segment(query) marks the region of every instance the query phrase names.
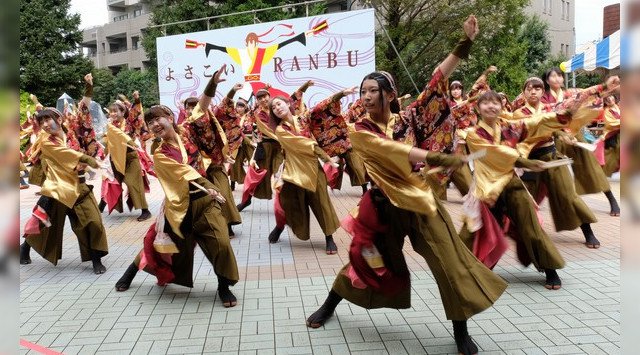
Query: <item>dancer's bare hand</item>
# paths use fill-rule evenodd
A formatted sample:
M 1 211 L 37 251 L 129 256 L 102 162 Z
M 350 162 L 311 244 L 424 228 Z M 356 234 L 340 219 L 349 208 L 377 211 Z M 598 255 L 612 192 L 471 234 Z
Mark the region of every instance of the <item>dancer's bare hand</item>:
M 473 41 L 479 32 L 479 28 L 477 19 L 474 15 L 470 15 L 466 20 L 464 23 L 463 27 L 464 31 L 468 38 L 472 40 Z

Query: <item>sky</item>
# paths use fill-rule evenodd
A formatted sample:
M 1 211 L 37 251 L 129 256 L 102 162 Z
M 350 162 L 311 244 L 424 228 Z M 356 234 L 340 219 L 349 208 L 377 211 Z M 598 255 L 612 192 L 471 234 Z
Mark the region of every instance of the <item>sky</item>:
M 575 20 L 576 42 L 576 48 L 579 48 L 586 43 L 596 40 L 600 40 L 602 36 L 603 9 L 605 6 L 622 2 L 619 0 L 575 0 Z
M 586 43 L 595 40 L 600 40 L 602 36 L 602 13 L 604 6 L 620 2 L 620 0 L 576 0 L 573 2 L 575 10 L 576 48 L 579 48 Z M 71 0 L 71 12 L 78 13 L 82 16 L 81 29 L 101 25 L 108 22 L 108 16 L 106 0 Z M 531 0 L 535 2 L 540 0 Z M 561 0 L 552 0 L 556 2 Z
M 81 22 L 80 29 L 84 29 L 89 27 L 98 26 L 108 22 L 107 0 L 71 0 L 71 13 L 79 13 L 81 16 Z

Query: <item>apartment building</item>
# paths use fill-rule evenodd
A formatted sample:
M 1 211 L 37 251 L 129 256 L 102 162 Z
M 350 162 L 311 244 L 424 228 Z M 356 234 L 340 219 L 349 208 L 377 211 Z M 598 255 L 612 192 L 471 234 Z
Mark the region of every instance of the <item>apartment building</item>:
M 548 31 L 552 54 L 561 53 L 568 57 L 572 56 L 575 52 L 576 48 L 575 39 L 575 8 L 577 0 L 532 0 L 524 12 L 529 15 L 536 15 L 548 24 Z
M 150 8 L 148 0 L 106 0 L 108 9 L 109 22 L 105 25 L 88 28 L 83 30 L 83 40 L 81 44 L 87 54 L 93 61 L 96 68 L 109 68 L 115 73 L 124 68 L 143 70 L 150 64 L 141 43 L 142 31 L 150 20 Z

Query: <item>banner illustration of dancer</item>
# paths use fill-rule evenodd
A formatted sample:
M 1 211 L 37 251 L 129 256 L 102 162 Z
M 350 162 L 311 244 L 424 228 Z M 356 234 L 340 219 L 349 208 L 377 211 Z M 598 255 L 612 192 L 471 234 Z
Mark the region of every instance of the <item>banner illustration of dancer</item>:
M 262 67 L 270 62 L 279 49 L 287 45 L 295 43 L 299 43 L 306 47 L 306 38 L 317 34 L 328 29 L 328 24 L 325 19 L 311 29 L 294 36 L 293 30 L 293 26 L 286 24 L 277 24 L 267 31 L 261 34 L 257 34 L 253 32 L 248 33 L 245 39 L 246 48 L 224 47 L 219 45 L 206 42 L 198 42 L 193 40 L 187 39 L 185 43 L 185 48 L 190 49 L 205 48 L 205 55 L 207 58 L 212 50 L 216 50 L 228 54 L 231 59 L 241 67 L 244 77 L 245 84 L 242 90 L 239 91 L 239 96 L 248 99 L 260 89 L 265 88 L 266 84 L 261 81 L 261 75 Z M 268 89 L 270 93 L 271 97 L 280 96 L 290 96 L 287 93 L 269 85 Z M 284 30 L 289 32 L 278 35 L 274 40 L 263 40 L 274 31 Z M 265 47 L 260 47 L 259 44 L 269 44 L 281 37 L 289 37 L 295 36 L 279 43 L 269 45 Z

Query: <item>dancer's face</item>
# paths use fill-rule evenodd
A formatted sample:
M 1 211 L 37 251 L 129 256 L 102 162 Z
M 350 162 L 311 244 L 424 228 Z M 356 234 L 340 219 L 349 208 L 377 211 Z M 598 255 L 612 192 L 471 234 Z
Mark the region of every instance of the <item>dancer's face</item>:
M 245 114 L 247 110 L 247 103 L 243 100 L 238 100 L 236 104 L 235 109 L 236 113 L 241 116 Z
M 271 101 L 271 108 L 276 116 L 281 119 L 285 119 L 290 113 L 290 110 L 289 105 L 282 100 L 278 98 L 275 99 Z
M 113 105 L 109 107 L 109 115 L 112 120 L 117 121 L 121 120 L 123 117 L 123 113 L 117 106 Z
M 613 106 L 615 103 L 615 97 L 613 95 L 605 97 L 604 102 L 605 105 L 608 106 Z
M 159 116 L 147 121 L 147 126 L 149 130 L 153 133 L 155 137 L 163 139 L 167 139 L 175 134 L 175 131 L 173 125 L 173 117 Z
M 195 107 L 195 105 L 193 106 L 189 106 L 185 107 L 185 109 L 186 117 L 190 117 Z
M 539 103 L 543 93 L 543 89 L 539 87 L 534 87 L 534 84 L 530 84 L 525 88 L 524 93 L 525 98 L 530 105 L 534 106 L 538 104 Z
M 483 100 L 478 105 L 478 109 L 480 114 L 483 119 L 494 119 L 498 117 L 502 110 L 502 105 L 500 101 L 496 100 Z
M 265 109 L 269 107 L 268 106 L 270 99 L 270 95 L 263 95 L 258 98 L 257 99 L 258 103 L 261 107 Z
M 393 98 L 393 94 L 386 94 L 381 90 L 377 81 L 373 79 L 366 79 L 362 84 L 360 95 L 365 109 L 369 114 L 373 114 L 375 115 L 383 113 L 385 107 L 388 107 L 390 102 Z
M 552 90 L 557 90 L 563 87 L 564 85 L 564 77 L 556 72 L 555 71 L 551 72 L 547 80 L 547 82 Z
M 460 99 L 462 95 L 462 89 L 458 87 L 454 87 L 456 88 L 451 89 L 451 94 L 454 99 Z
M 46 117 L 48 118 L 44 118 L 40 123 L 40 126 L 42 130 L 49 134 L 54 135 L 58 134 L 61 129 L 62 120 L 61 118 L 53 119 L 55 118 Z

